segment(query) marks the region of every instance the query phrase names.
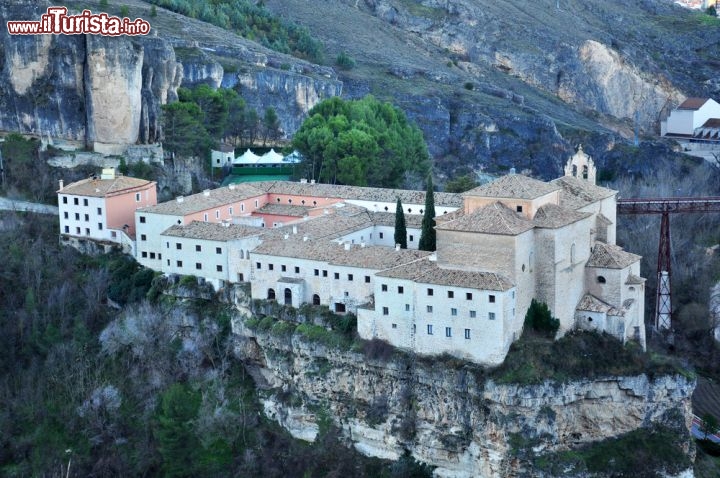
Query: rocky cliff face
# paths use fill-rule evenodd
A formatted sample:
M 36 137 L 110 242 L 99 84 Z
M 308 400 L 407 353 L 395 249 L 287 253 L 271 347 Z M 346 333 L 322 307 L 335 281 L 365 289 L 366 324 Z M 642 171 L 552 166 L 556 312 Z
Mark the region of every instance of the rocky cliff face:
M 644 375 L 528 386 L 498 384 L 466 369 L 454 369 L 441 361 L 425 362 L 396 355 L 388 361 L 367 359 L 362 353 L 344 352 L 304 339 L 298 334 L 282 336 L 250 330 L 241 318 L 232 323 L 237 339 L 236 351 L 265 395 L 264 404 L 266 415 L 277 421 L 297 438 L 313 442 L 324 420 L 332 419 L 352 446 L 367 455 L 396 460 L 408 450 L 417 460 L 437 466 L 436 475 L 450 477 L 489 477 L 528 476 L 534 473 L 531 465 L 516 454 L 519 440 L 538 454 L 568 449 L 579 444 L 598 441 L 656 423 L 690 420 L 690 399 L 695 383 L 681 376 L 662 376 L 651 379 Z
M 342 85 L 330 69 L 314 66 L 288 56 L 268 51 L 259 46 L 225 33 L 223 37 L 228 44 L 220 46 L 210 41 L 201 48 L 195 42 L 152 31 L 150 36 L 120 37 L 47 35 L 12 36 L 0 28 L 0 130 L 32 134 L 48 139 L 69 140 L 105 153 L 120 154 L 131 144 L 161 141 L 160 106 L 177 98 L 177 88 L 201 83 L 229 87 L 240 85 L 240 91 L 248 104 L 261 112 L 268 107 L 275 107 L 286 135 L 292 134 L 299 126 L 309 109 L 324 98 L 341 94 Z M 51 3 L 21 1 L 0 5 L 1 20 L 37 20 Z M 232 65 L 233 73 L 227 71 L 220 62 Z

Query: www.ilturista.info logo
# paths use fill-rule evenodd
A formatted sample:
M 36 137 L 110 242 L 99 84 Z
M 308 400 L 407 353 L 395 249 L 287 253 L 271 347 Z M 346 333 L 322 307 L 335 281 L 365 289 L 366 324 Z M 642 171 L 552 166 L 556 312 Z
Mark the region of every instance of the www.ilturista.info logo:
M 147 35 L 150 31 L 150 23 L 140 18 L 133 20 L 111 16 L 106 13 L 93 14 L 90 10 L 83 10 L 81 14 L 68 16 L 66 7 L 55 6 L 47 8 L 47 13 L 42 15 L 40 21 L 7 21 L 8 32 L 13 35 L 60 34 L 72 35 L 77 34 L 96 34 L 106 36 L 133 35 Z

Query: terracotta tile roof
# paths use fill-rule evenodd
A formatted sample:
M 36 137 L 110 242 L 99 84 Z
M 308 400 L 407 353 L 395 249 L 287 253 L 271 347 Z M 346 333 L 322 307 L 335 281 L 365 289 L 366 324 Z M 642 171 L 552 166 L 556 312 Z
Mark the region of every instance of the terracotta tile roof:
M 576 309 L 579 311 L 585 311 L 603 313 L 614 316 L 623 316 L 625 311 L 621 311 L 598 298 L 590 294 L 586 294 L 581 300 Z
M 464 209 L 460 208 L 452 212 L 438 216 L 434 219 L 436 220 L 436 225 L 439 224 L 448 222 L 459 218 L 464 216 Z
M 533 221 L 537 227 L 554 229 L 566 226 L 573 223 L 591 216 L 591 213 L 574 211 L 554 204 L 546 204 L 538 209 L 533 219 Z
M 370 216 L 366 210 L 362 208 L 344 208 L 338 209 L 331 206 L 326 214 L 280 227 L 269 229 L 267 234 L 277 237 L 281 237 L 287 234 L 292 235 L 296 235 L 300 237 L 306 236 L 310 239 L 333 239 L 361 229 L 374 226 Z M 297 230 L 297 234 L 292 234 L 292 230 Z
M 177 199 L 140 209 L 144 212 L 168 215 L 183 215 L 195 213 L 224 206 L 234 202 L 245 200 L 260 196 L 264 196 L 264 192 L 246 183 L 242 183 L 219 188 L 183 197 L 180 203 Z
M 562 188 L 560 195 L 560 205 L 570 209 L 578 209 L 611 196 L 617 194 L 617 191 L 592 184 L 589 181 L 570 176 L 564 176 L 551 181 L 551 183 L 556 185 Z
M 284 204 L 276 204 L 268 203 L 256 210 L 255 212 L 261 214 L 284 215 L 284 216 L 301 217 L 307 216 L 309 212 L 312 208 L 307 206 Z
M 379 225 L 391 227 L 394 227 L 395 223 L 395 213 L 379 212 L 370 212 L 370 217 L 375 225 Z M 405 214 L 406 227 L 411 228 L 421 228 L 423 217 L 424 216 L 412 214 Z
M 700 127 L 702 128 L 720 128 L 720 118 L 710 118 Z
M 461 216 L 457 219 L 446 222 L 436 225 L 436 229 L 441 230 L 449 230 L 475 232 L 504 235 L 517 235 L 534 228 L 534 224 L 523 216 L 499 202 L 497 202 L 478 209 L 469 214 Z
M 601 225 L 608 226 L 612 224 L 612 221 L 601 213 L 598 213 L 596 217 L 597 222 Z
M 531 178 L 520 174 L 510 174 L 501 177 L 487 184 L 479 186 L 462 194 L 462 196 L 489 197 L 496 198 L 534 199 L 546 195 L 560 188 L 558 186 Z
M 154 183 L 151 181 L 119 175 L 113 179 L 98 179 L 88 178 L 70 184 L 58 191 L 59 193 L 72 195 L 96 197 L 103 197 L 128 190 L 146 187 Z
M 682 110 L 697 110 L 703 106 L 710 98 L 689 97 L 679 105 L 677 109 Z
M 326 241 L 303 240 L 295 236 L 291 236 L 287 239 L 280 239 L 266 240 L 253 250 L 253 254 L 303 259 L 325 262 L 336 265 L 381 270 L 411 262 L 431 254 L 430 252 L 406 249 L 396 250 L 388 247 L 351 245 L 346 249 L 345 245 Z
M 451 269 L 445 269 L 438 266 L 436 261 L 430 261 L 428 257 L 413 262 L 380 272 L 376 276 L 410 280 L 419 283 L 452 286 L 482 290 L 506 291 L 514 287 L 513 282 L 504 276 L 491 272 L 484 272 L 466 271 Z
M 424 205 L 425 199 L 425 191 L 377 188 L 315 183 L 316 184 L 285 181 L 267 181 L 254 183 L 255 186 L 269 193 L 278 194 L 299 195 L 321 197 L 394 203 L 399 196 L 402 203 Z M 435 206 L 456 207 L 461 207 L 463 202 L 459 194 L 451 193 L 435 192 Z
M 585 267 L 594 267 L 616 269 L 622 269 L 632 264 L 641 260 L 641 256 L 624 251 L 621 247 L 597 241 L 592 249 L 592 253 Z
M 187 225 L 173 225 L 160 235 L 167 236 L 209 240 L 220 241 L 224 242 L 251 236 L 261 235 L 268 231 L 263 228 L 232 224 L 226 224 L 210 223 L 194 221 Z

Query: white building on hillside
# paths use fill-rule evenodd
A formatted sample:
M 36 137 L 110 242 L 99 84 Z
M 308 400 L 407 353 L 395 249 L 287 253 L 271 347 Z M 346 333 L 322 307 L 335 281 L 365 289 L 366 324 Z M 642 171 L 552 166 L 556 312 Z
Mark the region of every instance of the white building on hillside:
M 709 98 L 688 98 L 675 109 L 671 111 L 670 115 L 666 120 L 661 122 L 661 136 L 669 136 L 683 138 L 692 138 L 698 129 L 712 119 L 720 119 L 720 104 Z

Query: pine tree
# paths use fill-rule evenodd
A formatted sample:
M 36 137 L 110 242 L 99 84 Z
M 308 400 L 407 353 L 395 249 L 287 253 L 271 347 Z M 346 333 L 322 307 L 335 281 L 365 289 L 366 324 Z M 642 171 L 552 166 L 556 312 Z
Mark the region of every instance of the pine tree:
M 395 225 L 395 229 L 394 238 L 395 244 L 399 244 L 401 249 L 407 249 L 407 236 L 406 223 L 402 204 L 399 197 L 398 197 L 396 205 Z
M 419 250 L 428 251 L 436 251 L 436 243 L 435 216 L 434 197 L 432 177 L 428 176 L 426 193 L 424 214 L 422 224 L 421 234 L 419 242 Z

